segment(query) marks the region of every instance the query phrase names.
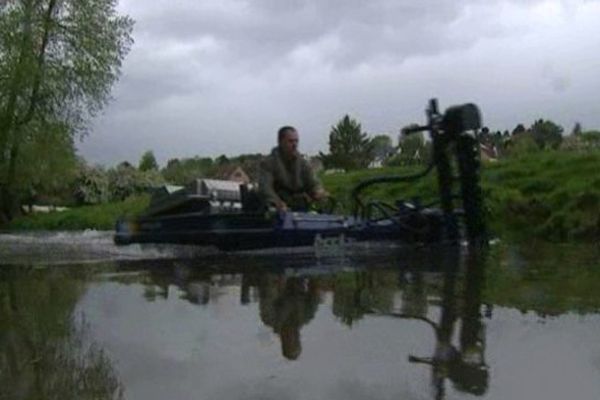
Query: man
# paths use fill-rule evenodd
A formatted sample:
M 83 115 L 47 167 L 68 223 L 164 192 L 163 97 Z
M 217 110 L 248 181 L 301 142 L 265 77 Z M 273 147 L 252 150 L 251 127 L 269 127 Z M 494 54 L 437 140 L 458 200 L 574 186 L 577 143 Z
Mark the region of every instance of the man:
M 278 130 L 278 146 L 274 148 L 269 156 L 261 163 L 259 179 L 259 191 L 265 202 L 276 207 L 279 211 L 286 211 L 287 209 L 306 210 L 311 202 L 321 200 L 328 196 L 313 172 L 308 162 L 298 153 L 298 145 L 299 139 L 297 130 L 290 126 L 284 126 Z

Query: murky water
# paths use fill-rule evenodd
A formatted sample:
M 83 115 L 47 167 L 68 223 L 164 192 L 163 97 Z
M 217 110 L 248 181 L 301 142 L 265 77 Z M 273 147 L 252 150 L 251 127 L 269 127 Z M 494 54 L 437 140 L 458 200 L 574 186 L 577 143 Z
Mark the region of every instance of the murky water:
M 126 398 L 131 399 L 418 399 L 600 399 L 600 249 L 596 246 L 494 245 L 487 252 L 470 252 L 465 248 L 406 248 L 386 245 L 235 254 L 176 247 L 114 248 L 107 233 L 92 233 L 0 236 L 0 399 Z

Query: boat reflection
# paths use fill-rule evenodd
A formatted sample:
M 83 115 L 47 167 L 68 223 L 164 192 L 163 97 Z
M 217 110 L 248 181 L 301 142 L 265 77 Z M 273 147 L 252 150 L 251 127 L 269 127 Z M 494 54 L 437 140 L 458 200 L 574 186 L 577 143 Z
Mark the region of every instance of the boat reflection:
M 430 366 L 435 399 L 442 399 L 445 394 L 445 383 L 448 379 L 457 390 L 475 395 L 484 395 L 489 387 L 490 372 L 485 360 L 485 334 L 484 313 L 491 317 L 491 307 L 482 305 L 482 288 L 484 281 L 486 258 L 485 251 L 452 247 L 433 252 L 427 251 L 415 252 L 401 262 L 381 260 L 366 267 L 355 268 L 349 259 L 333 261 L 305 260 L 295 266 L 276 259 L 253 259 L 250 268 L 228 261 L 222 265 L 218 262 L 208 266 L 182 262 L 170 267 L 151 268 L 146 293 L 147 298 L 169 295 L 169 285 L 176 284 L 181 290 L 181 297 L 195 304 L 207 305 L 216 300 L 227 286 L 239 289 L 239 304 L 245 306 L 257 303 L 260 320 L 276 334 L 281 344 L 281 353 L 287 360 L 297 360 L 302 354 L 302 329 L 313 320 L 321 304 L 331 304 L 333 314 L 339 322 L 351 328 L 363 320 L 386 318 L 421 321 L 432 328 L 435 340 L 431 356 L 407 355 L 408 363 Z

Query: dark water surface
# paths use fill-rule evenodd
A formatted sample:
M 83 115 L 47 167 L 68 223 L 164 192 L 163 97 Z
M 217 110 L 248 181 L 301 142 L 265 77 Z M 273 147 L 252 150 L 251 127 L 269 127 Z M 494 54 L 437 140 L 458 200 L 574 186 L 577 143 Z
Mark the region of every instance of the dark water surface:
M 598 247 L 537 244 L 510 246 L 498 243 L 485 252 L 438 248 L 410 249 L 388 246 L 230 254 L 166 248 L 113 248 L 107 235 L 89 232 L 86 239 L 76 235 L 0 236 L 0 399 L 213 399 L 557 399 L 600 399 L 600 251 Z

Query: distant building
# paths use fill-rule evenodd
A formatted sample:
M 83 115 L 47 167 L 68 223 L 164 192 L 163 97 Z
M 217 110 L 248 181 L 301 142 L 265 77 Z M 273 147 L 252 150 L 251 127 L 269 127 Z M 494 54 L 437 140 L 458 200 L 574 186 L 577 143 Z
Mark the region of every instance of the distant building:
M 480 157 L 482 161 L 497 161 L 498 157 L 498 155 L 495 146 L 491 145 L 487 145 L 480 143 Z
M 218 168 L 216 172 L 213 175 L 214 178 L 219 180 L 232 181 L 237 182 L 241 184 L 250 184 L 251 180 L 248 174 L 244 170 L 241 166 L 235 165 L 225 165 Z
M 374 159 L 376 160 L 371 161 L 368 167 L 370 169 L 382 168 L 383 166 L 384 160 L 383 160 L 379 158 Z
M 324 175 L 329 175 L 345 173 L 346 171 L 345 169 L 337 168 L 331 168 L 333 169 L 328 169 L 323 172 Z
M 324 166 L 322 160 L 317 156 L 310 156 L 308 160 L 309 164 L 314 172 L 317 173 L 323 170 Z

